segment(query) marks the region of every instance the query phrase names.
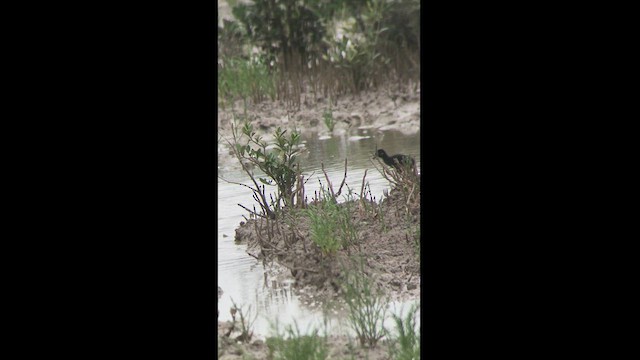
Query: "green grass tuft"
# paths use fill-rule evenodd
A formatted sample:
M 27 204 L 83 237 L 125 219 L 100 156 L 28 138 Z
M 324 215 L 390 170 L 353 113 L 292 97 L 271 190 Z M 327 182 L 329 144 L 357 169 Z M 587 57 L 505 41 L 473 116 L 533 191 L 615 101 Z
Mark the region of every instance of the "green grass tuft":
M 328 356 L 328 347 L 324 337 L 318 336 L 318 330 L 314 329 L 309 335 L 302 335 L 296 322 L 293 326 L 289 325 L 286 329 L 284 334 L 280 334 L 278 330 L 278 335 L 267 339 L 266 343 L 269 349 L 269 359 L 280 360 L 325 360 Z
M 274 76 L 270 73 L 268 64 L 259 58 L 247 59 L 240 57 L 222 59 L 221 64 L 218 68 L 218 91 L 219 101 L 224 104 L 224 101 L 228 101 L 243 100 L 246 105 L 250 99 L 254 103 L 262 102 L 268 98 L 274 101 L 275 97 L 276 81 Z
M 398 333 L 398 337 L 394 341 L 390 351 L 393 359 L 400 360 L 413 360 L 420 359 L 420 330 L 416 325 L 416 321 L 417 313 L 419 309 L 419 305 L 415 304 L 411 306 L 404 319 L 401 314 L 399 315 L 392 314 L 394 320 L 396 329 Z

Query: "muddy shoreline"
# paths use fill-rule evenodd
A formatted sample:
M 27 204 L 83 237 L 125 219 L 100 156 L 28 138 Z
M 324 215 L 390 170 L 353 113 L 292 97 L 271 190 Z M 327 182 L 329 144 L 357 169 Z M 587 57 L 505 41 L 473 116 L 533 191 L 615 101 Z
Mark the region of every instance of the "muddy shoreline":
M 364 204 L 356 202 L 350 203 L 351 219 L 360 242 L 351 249 L 341 250 L 333 256 L 324 256 L 312 242 L 309 227 L 309 219 L 301 212 L 292 218 L 299 240 L 292 244 L 286 244 L 284 238 L 269 243 L 269 247 L 277 247 L 286 251 L 269 251 L 258 233 L 260 228 L 265 229 L 267 220 L 253 219 L 242 223 L 236 230 L 235 240 L 237 244 L 244 244 L 248 246 L 247 253 L 256 259 L 271 262 L 276 262 L 288 269 L 290 276 L 295 280 L 294 286 L 302 300 L 336 299 L 341 294 L 340 283 L 344 278 L 345 272 L 354 271 L 364 271 L 366 275 L 372 279 L 377 287 L 390 297 L 390 301 L 404 301 L 419 298 L 420 278 L 420 264 L 415 242 L 419 241 L 420 213 L 419 205 L 407 209 L 405 205 L 406 199 L 400 192 L 392 190 L 381 203 L 376 213 L 370 209 L 377 204 Z M 279 231 L 284 234 L 292 230 L 292 226 L 285 223 Z M 354 263 L 354 259 L 361 259 L 361 264 Z M 379 218 L 382 213 L 385 218 Z M 339 206 L 348 206 L 344 203 Z
M 315 99 L 307 99 L 303 101 L 299 109 L 286 106 L 283 102 L 273 101 L 267 101 L 257 104 L 248 104 L 246 113 L 257 128 L 269 133 L 275 126 L 290 127 L 296 127 L 301 131 L 317 132 L 321 135 L 329 133 L 322 121 L 324 112 L 330 109 L 337 124 L 333 134 L 337 134 L 357 128 L 370 128 L 382 131 L 396 130 L 406 134 L 416 134 L 420 128 L 420 88 L 409 90 L 401 93 L 397 92 L 391 93 L 387 90 L 367 91 L 357 95 L 347 95 L 330 102 L 328 98 L 319 97 Z M 245 114 L 245 109 L 242 100 L 238 100 L 233 105 L 229 104 L 218 106 L 218 132 L 224 134 L 229 133 L 234 112 L 238 114 Z
M 263 219 L 252 219 L 242 222 L 236 230 L 235 241 L 247 245 L 247 254 L 263 262 L 279 265 L 278 278 L 294 279 L 293 288 L 303 304 L 311 306 L 328 302 L 340 302 L 341 296 L 340 282 L 353 264 L 353 252 L 362 255 L 362 269 L 374 282 L 375 286 L 389 296 L 390 301 L 418 300 L 420 296 L 420 261 L 415 242 L 419 238 L 420 218 L 419 193 L 412 194 L 414 206 L 406 206 L 407 194 L 391 189 L 380 205 L 384 219 L 380 219 L 361 202 L 354 202 L 352 220 L 356 227 L 360 243 L 350 251 L 340 251 L 333 257 L 325 256 L 315 249 L 310 239 L 308 219 L 301 214 L 292 214 L 299 241 L 287 244 L 285 252 L 266 251 L 260 238 L 260 228 L 266 226 Z M 385 90 L 341 98 L 330 104 L 327 99 L 304 100 L 300 110 L 288 110 L 278 102 L 267 102 L 251 106 L 245 110 L 242 102 L 236 102 L 233 107 L 218 108 L 218 156 L 219 166 L 236 161 L 224 139 L 230 138 L 234 114 L 244 114 L 268 142 L 276 127 L 295 128 L 304 133 L 311 133 L 323 136 L 350 134 L 362 129 L 368 129 L 373 132 L 393 130 L 408 134 L 418 133 L 420 129 L 420 95 L 418 91 L 402 94 L 391 94 Z M 230 331 L 232 323 L 218 321 L 219 359 L 240 359 L 248 355 L 257 359 L 266 359 L 269 351 L 263 340 L 244 342 L 236 341 L 237 332 Z M 382 359 L 388 357 L 387 348 L 381 344 L 377 348 L 371 349 L 347 345 L 354 340 L 344 336 L 335 336 L 327 338 L 332 358 Z M 337 124 L 331 133 L 323 121 L 323 113 L 330 108 Z M 291 230 L 287 222 L 282 222 L 280 231 L 287 233 Z M 285 249 L 284 239 L 275 240 L 275 245 Z M 225 312 L 231 309 L 218 309 Z
M 266 141 L 272 140 L 272 134 L 276 127 L 295 129 L 303 133 L 321 136 L 338 136 L 346 134 L 355 134 L 359 130 L 366 129 L 371 132 L 398 131 L 407 135 L 417 134 L 420 130 L 420 91 L 418 87 L 415 91 L 411 90 L 401 93 L 396 92 L 392 94 L 386 90 L 364 92 L 359 95 L 348 95 L 331 102 L 325 98 L 310 99 L 303 102 L 300 109 L 287 109 L 284 103 L 268 101 L 255 105 L 249 104 L 246 110 L 242 101 L 237 101 L 232 105 L 227 103 L 226 107 L 218 106 L 218 160 L 220 165 L 235 160 L 228 156 L 229 149 L 225 139 L 231 139 L 231 129 L 234 122 L 234 116 L 239 119 L 246 118 L 254 125 L 254 129 L 260 133 Z M 323 120 L 323 115 L 327 110 L 331 111 L 335 124 L 333 131 L 329 131 Z

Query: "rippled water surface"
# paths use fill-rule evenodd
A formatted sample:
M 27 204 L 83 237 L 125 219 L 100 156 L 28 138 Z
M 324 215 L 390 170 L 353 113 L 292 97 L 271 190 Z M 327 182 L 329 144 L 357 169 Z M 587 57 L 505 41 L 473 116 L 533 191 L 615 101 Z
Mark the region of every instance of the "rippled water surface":
M 238 245 L 234 243 L 235 230 L 248 214 L 239 204 L 252 208 L 254 203 L 250 189 L 218 179 L 218 284 L 225 292 L 217 304 L 220 311 L 219 320 L 232 320 L 229 310 L 232 306 L 232 299 L 237 305 L 258 315 L 254 327 L 255 332 L 263 336 L 271 333 L 271 325 L 277 320 L 280 326 L 291 324 L 296 321 L 302 332 L 311 326 L 323 329 L 323 313 L 319 310 L 310 310 L 291 290 L 291 285 L 288 281 L 276 282 L 267 277 L 265 283 L 265 269 L 262 263 L 247 254 L 245 245 Z M 308 176 L 315 172 L 305 188 L 307 196 L 312 197 L 314 190 L 319 190 L 318 174 L 326 184 L 319 163 L 323 162 L 336 192 L 344 174 L 344 159 L 348 158 L 348 170 L 346 184 L 355 191 L 359 192 L 365 170 L 368 169 L 366 180 L 368 181 L 373 195 L 379 200 L 383 195 L 383 190 L 389 189 L 389 184 L 371 164 L 371 159 L 376 147 L 385 149 L 388 154 L 404 153 L 413 156 L 420 170 L 420 151 L 419 134 L 407 136 L 397 132 L 370 132 L 366 130 L 358 130 L 357 132 L 329 138 L 320 137 L 316 134 L 303 135 L 303 142 L 308 151 L 301 161 L 304 175 Z M 239 168 L 219 166 L 219 173 L 224 179 L 249 185 L 251 183 L 247 175 L 241 172 Z M 333 317 L 328 326 L 332 333 L 348 331 L 346 325 L 337 320 L 336 313 L 329 312 Z M 391 310 L 398 309 L 405 304 L 393 304 Z M 230 156 L 226 152 L 218 157 Z

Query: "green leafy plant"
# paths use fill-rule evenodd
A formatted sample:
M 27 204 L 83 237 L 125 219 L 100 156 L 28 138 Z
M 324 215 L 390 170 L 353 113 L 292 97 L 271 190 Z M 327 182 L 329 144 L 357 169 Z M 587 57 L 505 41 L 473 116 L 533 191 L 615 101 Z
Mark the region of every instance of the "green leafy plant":
M 295 203 L 296 185 L 301 174 L 298 162 L 298 157 L 301 151 L 299 145 L 301 141 L 300 133 L 294 129 L 287 137 L 287 130 L 283 130 L 279 127 L 275 130 L 273 143 L 269 144 L 254 130 L 253 125 L 246 120 L 241 129 L 234 125 L 232 129 L 233 139 L 228 142 L 246 174 L 250 177 L 254 185 L 253 187 L 247 186 L 254 192 L 254 196 L 264 214 L 255 213 L 241 205 L 245 209 L 249 210 L 253 215 L 275 219 L 278 213 L 284 206 L 293 207 Z M 277 190 L 275 199 L 268 201 L 265 186 L 275 186 Z M 267 176 L 256 178 L 253 169 L 245 164 L 251 164 L 261 170 Z
M 346 75 L 351 86 L 351 91 L 356 93 L 367 88 L 376 87 L 388 73 L 383 70 L 389 63 L 393 51 L 383 52 L 380 43 L 381 36 L 389 29 L 381 24 L 385 14 L 391 6 L 387 0 L 367 0 L 362 2 L 353 16 L 346 19 L 342 24 L 349 24 L 334 32 L 330 32 L 330 36 L 325 39 L 327 51 L 321 57 L 336 69 Z
M 300 144 L 300 133 L 294 130 L 286 137 L 287 130 L 282 130 L 279 126 L 275 131 L 275 141 L 273 150 L 268 152 L 266 142 L 262 141 L 262 137 L 253 131 L 253 126 L 249 123 L 245 123 L 242 132 L 249 139 L 247 145 L 237 147 L 242 155 L 246 154 L 249 160 L 259 167 L 270 179 L 258 178 L 262 183 L 268 185 L 275 185 L 278 190 L 278 197 L 275 202 L 276 208 L 279 208 L 279 203 L 281 199 L 285 206 L 293 206 L 294 198 L 294 188 L 297 178 L 300 173 L 297 161 L 300 150 L 297 146 Z M 257 145 L 257 149 L 250 147 L 250 143 Z

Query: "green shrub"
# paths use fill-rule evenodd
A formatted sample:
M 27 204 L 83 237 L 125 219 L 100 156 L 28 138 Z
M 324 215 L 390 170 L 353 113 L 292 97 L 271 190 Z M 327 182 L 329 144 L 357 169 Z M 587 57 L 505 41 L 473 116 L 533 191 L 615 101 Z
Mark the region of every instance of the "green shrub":
M 312 1 L 286 0 L 273 0 L 269 1 L 256 1 L 249 4 L 239 4 L 231 9 L 234 15 L 244 27 L 246 32 L 253 43 L 261 48 L 271 61 L 284 54 L 285 66 L 284 70 L 288 72 L 293 64 L 289 63 L 294 57 L 305 60 L 317 48 L 325 33 L 325 29 L 317 13 L 313 8 Z
M 272 87 L 278 99 L 299 105 L 299 97 L 308 85 L 316 95 L 321 92 L 326 96 L 360 92 L 366 89 L 379 87 L 385 81 L 398 80 L 398 89 L 403 87 L 402 83 L 411 81 L 414 87 L 419 82 L 420 0 L 347 0 L 335 1 L 313 0 L 273 0 L 237 4 L 231 8 L 238 23 L 226 22 L 219 44 L 223 44 L 223 54 L 238 54 L 237 49 L 246 44 L 259 49 L 263 60 L 274 76 L 276 86 Z M 269 95 L 273 98 L 274 92 L 269 91 Z
M 233 142 L 229 142 L 233 149 L 235 155 L 242 165 L 247 161 L 260 169 L 268 178 L 257 178 L 262 185 L 258 185 L 252 170 L 243 165 L 243 169 L 251 178 L 255 186 L 251 188 L 263 211 L 271 218 L 275 218 L 277 212 L 284 206 L 294 207 L 295 189 L 298 177 L 301 173 L 297 162 L 300 151 L 299 145 L 301 140 L 299 131 L 294 130 L 287 136 L 287 130 L 283 130 L 279 127 L 274 131 L 275 139 L 274 143 L 270 144 L 263 140 L 261 136 L 254 131 L 253 126 L 250 122 L 246 121 L 238 134 L 238 130 L 234 125 L 233 132 Z M 269 203 L 263 186 L 275 186 L 277 190 L 276 198 Z M 274 145 L 272 150 L 266 150 L 270 145 Z

